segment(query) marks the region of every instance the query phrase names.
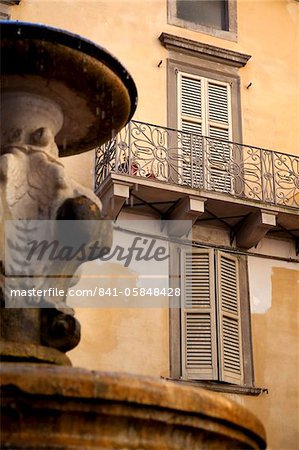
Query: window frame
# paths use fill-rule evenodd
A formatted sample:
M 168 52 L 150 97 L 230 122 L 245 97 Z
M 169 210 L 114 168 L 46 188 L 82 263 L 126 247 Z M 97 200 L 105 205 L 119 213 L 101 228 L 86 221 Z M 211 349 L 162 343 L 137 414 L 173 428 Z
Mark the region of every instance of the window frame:
M 176 37 L 162 33 L 159 39 L 166 47 L 169 51 L 169 57 L 167 61 L 167 119 L 168 127 L 175 129 L 178 127 L 178 101 L 179 95 L 178 90 L 177 73 L 182 72 L 212 80 L 230 84 L 231 106 L 231 133 L 232 141 L 236 143 L 242 143 L 241 95 L 240 88 L 240 78 L 238 70 L 241 67 L 250 59 L 250 55 L 242 54 L 230 51 L 225 51 L 220 48 L 204 44 L 199 44 L 192 41 Z M 236 180 L 236 185 L 231 188 L 241 192 L 243 188 L 242 180 Z M 232 154 L 232 157 L 239 162 L 240 155 L 237 151 L 237 154 Z M 178 52 L 181 47 L 182 51 Z
M 228 30 L 224 30 L 212 27 L 194 23 L 177 17 L 177 5 L 176 0 L 167 0 L 167 8 L 168 24 L 188 29 L 194 31 L 220 38 L 236 42 L 238 37 L 237 34 L 237 0 L 227 0 L 227 5 L 228 9 L 227 13 L 228 25 Z
M 252 389 L 255 396 L 254 378 L 251 327 L 251 318 L 249 293 L 247 256 L 232 253 L 238 258 L 239 281 L 240 305 L 240 317 L 242 349 L 242 362 L 243 376 L 240 383 L 225 382 L 220 380 L 218 375 L 217 379 L 197 380 L 183 377 L 182 355 L 183 351 L 182 346 L 182 323 L 181 316 L 182 312 L 177 303 L 173 304 L 170 298 L 170 314 L 169 318 L 170 336 L 170 379 L 185 382 L 190 382 L 205 386 L 216 386 L 216 390 L 225 392 L 227 388 L 239 392 L 244 388 Z M 170 252 L 172 256 L 170 260 L 170 288 L 181 288 L 181 248 L 176 244 L 172 242 Z M 217 259 L 217 255 L 221 253 L 232 254 L 216 247 L 212 247 L 214 254 L 214 258 Z M 216 355 L 218 366 L 221 362 L 219 356 L 218 350 L 216 350 Z M 218 287 L 217 281 L 214 282 L 216 291 Z M 219 324 L 218 322 L 216 332 L 219 333 Z M 216 270 L 212 275 L 216 278 Z M 215 307 L 217 302 L 215 298 Z M 196 246 L 197 249 L 201 247 Z
M 177 114 L 177 124 L 175 128 L 182 130 L 182 135 L 184 135 L 184 123 L 195 124 L 200 124 L 201 134 L 204 136 L 213 138 L 210 131 L 212 127 L 219 129 L 226 130 L 228 135 L 227 141 L 232 141 L 232 110 L 231 87 L 231 82 L 218 80 L 183 72 L 177 69 L 177 105 L 178 109 Z M 216 183 L 215 190 L 222 192 L 223 190 L 219 184 L 224 181 L 225 185 L 229 184 L 229 193 L 233 194 L 234 190 L 233 184 L 231 178 L 227 176 L 226 171 L 220 168 L 213 162 L 211 148 L 208 144 L 206 148 L 207 154 L 204 154 L 204 145 L 202 148 L 200 156 L 206 163 L 203 162 L 202 172 L 198 167 L 196 176 L 197 180 L 196 185 L 200 185 L 201 188 L 206 189 L 205 184 L 210 185 Z M 201 114 L 199 119 L 192 115 L 184 114 L 182 110 L 183 98 L 183 79 L 195 80 L 200 82 L 200 86 Z M 227 94 L 227 124 L 214 120 L 209 117 L 210 108 L 209 97 L 209 85 L 220 86 L 225 87 Z M 229 144 L 227 148 L 229 159 L 234 159 L 232 149 Z M 178 149 L 180 154 L 183 149 L 182 142 Z M 185 184 L 193 185 L 194 180 L 190 179 L 190 183 Z M 207 160 L 209 167 L 207 171 L 203 169 L 207 169 Z M 186 177 L 182 176 L 183 180 Z
M 177 78 L 177 73 L 184 73 L 192 75 L 196 77 L 202 78 L 221 83 L 226 83 L 230 85 L 231 105 L 231 137 L 233 142 L 242 143 L 241 101 L 240 94 L 240 78 L 236 71 L 231 68 L 218 65 L 220 64 L 185 55 L 177 55 L 174 59 L 171 54 L 167 62 L 167 102 L 168 124 L 169 128 L 177 129 L 178 121 L 178 102 L 179 96 Z

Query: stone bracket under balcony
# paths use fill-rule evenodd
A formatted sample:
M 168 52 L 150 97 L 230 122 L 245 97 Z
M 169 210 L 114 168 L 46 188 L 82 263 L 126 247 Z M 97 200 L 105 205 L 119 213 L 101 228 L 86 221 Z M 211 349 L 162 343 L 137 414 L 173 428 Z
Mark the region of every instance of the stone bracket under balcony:
M 96 191 L 103 204 L 103 210 L 106 216 L 115 220 L 121 211 L 133 212 L 139 215 L 153 216 L 167 221 L 174 220 L 181 221 L 181 226 L 173 224 L 173 228 L 168 231 L 173 236 L 179 237 L 188 234 L 190 224 L 211 225 L 227 229 L 231 236 L 231 245 L 234 240 L 238 248 L 248 249 L 255 246 L 267 235 L 273 237 L 294 240 L 298 253 L 299 229 L 299 209 L 275 205 L 262 205 L 258 202 L 244 198 L 241 199 L 221 192 L 210 192 L 197 189 L 193 189 L 188 186 L 163 183 L 158 180 L 133 175 L 110 173 Z
M 265 236 L 271 229 L 275 228 L 277 224 L 277 220 L 278 212 L 272 212 L 264 210 L 259 210 L 254 213 L 249 214 L 237 229 L 235 233 L 237 247 L 245 249 L 248 249 L 257 245 Z
M 205 206 L 206 198 L 200 197 L 196 197 L 189 195 L 181 199 L 181 200 L 171 214 L 167 217 L 168 221 L 168 232 L 169 236 L 180 237 L 184 235 L 188 235 L 197 219 L 203 214 L 205 210 Z
M 130 189 L 133 184 L 122 181 L 117 181 L 115 182 L 104 185 L 102 190 L 100 191 L 99 196 L 103 206 L 103 212 L 106 218 L 115 220 L 126 202 L 128 202 L 130 195 Z
M 230 245 L 234 242 L 239 248 L 248 249 L 257 245 L 265 235 L 272 238 L 293 240 L 298 255 L 299 251 L 299 160 L 298 156 L 236 143 L 223 141 L 197 134 L 135 121 L 131 121 L 123 130 L 104 146 L 97 150 L 95 172 L 96 192 L 102 200 L 107 213 L 115 219 L 122 209 L 140 215 L 149 215 L 163 221 L 171 219 L 182 220 L 182 229 L 171 229 L 170 234 L 174 236 L 182 236 L 188 232 L 187 223 L 195 223 L 199 226 L 226 229 L 230 235 Z

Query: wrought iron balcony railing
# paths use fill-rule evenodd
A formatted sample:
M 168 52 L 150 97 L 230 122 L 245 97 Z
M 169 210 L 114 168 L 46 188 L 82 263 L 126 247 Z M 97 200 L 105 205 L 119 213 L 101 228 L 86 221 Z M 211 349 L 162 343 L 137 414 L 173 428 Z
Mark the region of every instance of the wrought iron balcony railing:
M 251 146 L 216 139 L 186 132 L 135 121 L 131 121 L 122 131 L 106 144 L 97 150 L 96 157 L 96 190 L 110 173 L 127 175 L 179 185 L 187 186 L 191 188 L 225 193 L 232 196 L 250 199 L 268 204 L 285 206 L 294 208 L 299 206 L 299 157 Z

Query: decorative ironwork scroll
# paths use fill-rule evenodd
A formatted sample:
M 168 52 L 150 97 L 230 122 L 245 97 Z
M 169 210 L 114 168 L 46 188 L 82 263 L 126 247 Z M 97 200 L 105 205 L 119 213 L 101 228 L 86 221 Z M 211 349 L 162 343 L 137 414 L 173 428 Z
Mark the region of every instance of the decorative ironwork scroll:
M 178 185 L 187 185 L 194 189 L 222 192 L 234 196 L 253 200 L 265 203 L 290 207 L 299 207 L 299 157 L 260 148 L 212 138 L 168 128 L 135 121 L 131 121 L 121 132 L 96 152 L 96 189 L 111 172 L 155 180 Z

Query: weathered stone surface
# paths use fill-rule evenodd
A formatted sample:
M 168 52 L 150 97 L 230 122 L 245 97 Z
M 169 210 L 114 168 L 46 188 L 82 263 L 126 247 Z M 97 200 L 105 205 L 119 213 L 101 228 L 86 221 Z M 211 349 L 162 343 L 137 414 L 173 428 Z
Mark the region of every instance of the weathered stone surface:
M 69 358 L 63 353 L 53 348 L 48 347 L 35 344 L 15 342 L 11 341 L 4 340 L 0 340 L 0 357 L 1 361 L 19 361 L 21 360 L 25 363 L 32 362 L 53 364 L 67 366 L 71 366 L 71 362 Z
M 17 276 L 19 272 L 8 273 L 8 267 L 17 265 L 5 260 L 4 237 L 4 221 L 9 220 L 87 220 L 98 220 L 97 225 L 84 236 L 86 244 L 104 238 L 106 247 L 110 245 L 112 232 L 101 220 L 102 204 L 94 193 L 67 176 L 63 166 L 58 157 L 58 148 L 55 142 L 55 136 L 62 126 L 63 118 L 58 105 L 54 104 L 52 100 L 30 93 L 18 92 L 12 93 L 8 92 L 2 95 L 2 121 L 4 125 L 1 130 L 0 171 L 0 214 L 1 218 L 0 235 L 0 260 L 4 262 L 5 275 Z M 58 287 L 67 291 L 71 275 L 75 273 L 82 260 L 73 259 L 68 264 L 55 262 L 55 268 L 58 275 L 68 275 L 60 278 Z M 15 248 L 15 254 L 20 253 L 26 246 L 32 237 L 26 226 L 26 221 L 19 225 L 16 235 L 22 234 L 18 242 L 11 241 Z M 34 287 L 42 289 L 47 287 L 47 268 L 41 267 L 41 273 L 45 277 L 38 286 L 36 279 Z M 50 242 L 57 239 L 57 227 L 49 227 L 49 233 L 47 237 Z M 52 303 L 61 307 L 65 306 L 62 298 L 51 298 Z M 22 276 L 26 273 L 22 265 L 17 268 Z
M 265 433 L 262 425 L 254 416 L 239 405 L 211 392 L 158 379 L 117 373 L 103 373 L 91 372 L 81 369 L 42 365 L 6 363 L 1 366 L 2 422 L 1 448 L 10 449 L 113 449 L 182 449 L 186 450 L 209 449 L 256 449 L 265 447 Z
M 134 81 L 124 67 L 109 52 L 92 42 L 68 32 L 43 25 L 9 21 L 1 24 L 1 81 L 2 91 L 21 91 L 31 92 L 50 99 L 60 107 L 64 117 L 63 125 L 56 139 L 61 157 L 90 150 L 110 139 L 113 132 L 117 133 L 127 122 L 135 112 L 137 101 L 137 93 Z
M 16 260 L 20 259 L 20 252 L 25 251 L 33 237 L 27 229 L 28 220 L 58 220 L 56 227 L 49 227 L 50 232 L 47 238 L 50 242 L 56 239 L 63 226 L 61 220 L 78 220 L 87 221 L 94 225 L 85 228 L 84 237 L 86 243 L 105 241 L 105 246 L 109 246 L 112 239 L 112 230 L 108 223 L 100 220 L 102 207 L 100 201 L 91 191 L 80 185 L 66 175 L 64 168 L 58 157 L 58 148 L 55 142 L 55 136 L 63 124 L 63 116 L 58 105 L 46 97 L 20 91 L 22 92 L 5 92 L 2 96 L 2 116 L 0 160 L 0 253 L 1 267 L 0 284 L 2 304 L 6 293 L 16 288 L 14 276 L 26 277 L 24 284 L 26 288 L 47 289 L 51 283 L 51 279 L 46 276 L 53 273 L 54 263 L 57 276 L 54 287 L 62 289 L 66 293 L 72 281 L 71 277 L 82 262 L 75 259 L 68 261 L 56 261 L 51 263 L 39 264 L 40 277 L 31 279 L 30 266 L 10 260 L 5 250 L 5 229 L 4 225 L 6 220 L 20 221 L 16 235 L 21 235 L 18 241 L 11 239 L 12 253 Z M 49 346 L 64 352 L 76 346 L 80 339 L 80 325 L 73 316 L 73 311 L 65 304 L 65 298 L 59 297 L 41 299 L 49 309 L 37 310 L 22 309 L 6 310 L 2 308 L 0 312 L 0 320 L 2 325 L 1 340 Z M 18 308 L 19 299 L 10 298 L 10 308 Z M 10 228 L 17 227 L 12 221 Z M 6 358 L 6 354 L 2 352 L 2 358 Z M 14 359 L 17 356 L 15 346 Z
M 102 204 L 95 194 L 67 176 L 59 157 L 84 151 L 89 149 L 111 136 L 112 130 L 116 131 L 124 125 L 136 107 L 136 90 L 134 82 L 122 66 L 104 50 L 73 35 L 57 30 L 32 24 L 10 23 L 1 25 L 2 36 L 1 47 L 2 76 L 1 81 L 1 116 L 0 183 L 0 259 L 1 263 L 0 284 L 0 296 L 2 308 L 7 293 L 16 288 L 14 277 L 23 277 L 25 288 L 47 289 L 52 281 L 46 276 L 53 273 L 53 267 L 40 266 L 39 276 L 30 281 L 23 264 L 19 263 L 16 271 L 4 249 L 5 220 L 64 220 L 93 221 L 94 225 L 86 226 L 83 233 L 86 243 L 103 242 L 108 248 L 112 239 L 112 230 L 107 221 L 102 221 Z M 32 358 L 36 361 L 36 355 L 41 353 L 40 346 L 48 346 L 65 352 L 77 345 L 80 338 L 80 327 L 63 297 L 41 299 L 50 312 L 21 309 L 11 312 L 1 309 L 0 317 L 3 327 L 0 340 L 8 343 L 1 357 L 7 358 L 6 351 L 12 341 L 30 344 L 25 353 L 34 345 L 39 346 L 33 352 Z M 56 288 L 67 292 L 72 276 L 82 262 L 75 259 L 68 262 L 55 262 Z M 25 235 L 26 230 L 17 230 L 21 237 L 18 242 L 11 240 L 15 259 L 27 246 L 32 237 Z M 64 225 L 56 225 L 46 238 L 52 241 Z M 9 307 L 19 308 L 19 299 L 11 297 Z M 17 358 L 17 346 L 14 346 L 13 358 Z M 70 70 L 74 76 L 69 77 Z M 19 356 L 23 358 L 23 350 Z M 46 361 L 54 359 L 50 356 Z M 12 266 L 14 271 L 9 273 Z

